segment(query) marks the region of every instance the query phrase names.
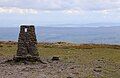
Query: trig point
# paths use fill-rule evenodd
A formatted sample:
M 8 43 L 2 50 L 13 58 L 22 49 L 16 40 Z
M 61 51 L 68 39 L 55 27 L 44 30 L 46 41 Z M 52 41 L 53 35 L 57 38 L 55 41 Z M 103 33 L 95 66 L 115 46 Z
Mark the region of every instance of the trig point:
M 35 26 L 33 25 L 21 25 L 20 30 L 18 41 L 18 48 L 17 53 L 14 59 L 17 61 L 25 60 L 26 61 L 35 61 L 39 60 L 39 54 L 37 50 L 37 41 L 35 31 Z

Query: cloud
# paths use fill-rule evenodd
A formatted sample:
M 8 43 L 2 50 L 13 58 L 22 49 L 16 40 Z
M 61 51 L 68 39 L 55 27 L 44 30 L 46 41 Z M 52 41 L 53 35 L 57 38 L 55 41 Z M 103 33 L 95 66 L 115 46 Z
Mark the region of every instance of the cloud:
M 13 7 L 26 8 L 39 9 L 44 10 L 48 9 L 46 10 L 60 10 L 73 9 L 77 7 L 81 8 L 79 9 L 88 10 L 98 10 L 109 9 L 120 8 L 120 0 L 0 0 L 0 6 L 3 7 Z
M 39 12 L 37 10 L 31 9 L 22 9 L 14 7 L 8 8 L 4 7 L 0 7 L 0 13 L 13 13 L 26 14 L 30 13 L 31 14 L 37 14 Z
M 67 9 L 69 10 L 64 10 L 61 12 L 67 14 L 72 15 L 80 15 L 84 14 L 84 11 L 79 9 Z
M 27 11 L 30 11 L 32 13 L 36 13 L 42 11 L 47 12 L 45 13 L 50 13 L 50 11 L 62 11 L 66 13 L 71 14 L 77 13 L 77 14 L 84 11 L 99 11 L 97 12 L 102 11 L 103 13 L 107 13 L 109 9 L 110 10 L 112 11 L 119 10 L 120 6 L 120 0 L 0 0 L 0 8 L 3 10 L 1 11 L 0 12 L 5 12 L 7 11 L 9 13 L 14 12 L 19 13 L 17 12 L 24 13 L 30 13 Z
M 12 7 L 27 8 L 37 9 L 44 10 L 58 10 L 67 9 L 71 7 L 73 5 L 69 5 L 71 4 L 69 0 L 63 1 L 65 0 L 4 0 L 6 1 L 3 0 L 1 1 L 0 2 L 0 6 L 3 7 Z
M 93 10 L 95 11 L 102 10 L 110 10 L 120 8 L 120 0 L 114 0 L 116 1 L 110 0 L 81 0 L 82 5 L 81 3 L 80 7 L 84 10 L 91 10 L 89 11 Z M 86 6 L 86 7 L 85 8 L 85 6 Z

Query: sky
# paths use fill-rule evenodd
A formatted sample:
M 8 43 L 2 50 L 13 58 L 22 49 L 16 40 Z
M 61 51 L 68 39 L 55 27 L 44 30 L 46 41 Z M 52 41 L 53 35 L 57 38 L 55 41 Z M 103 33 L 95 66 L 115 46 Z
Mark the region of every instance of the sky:
M 120 0 L 0 0 L 0 27 L 13 27 L 18 26 L 22 24 L 33 24 L 37 26 L 55 26 L 65 24 L 79 24 L 84 25 L 82 24 L 99 23 L 120 23 Z

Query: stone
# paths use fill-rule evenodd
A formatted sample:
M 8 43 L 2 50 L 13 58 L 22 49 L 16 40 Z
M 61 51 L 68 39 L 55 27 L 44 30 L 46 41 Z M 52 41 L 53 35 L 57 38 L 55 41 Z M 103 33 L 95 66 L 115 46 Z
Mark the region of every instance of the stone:
M 72 77 L 66 77 L 69 78 L 74 78 Z
M 6 60 L 6 61 L 0 63 L 0 64 L 4 64 L 7 63 L 12 65 L 17 64 L 38 64 L 39 63 L 46 64 L 46 63 L 40 60 L 39 54 L 37 50 L 37 41 L 35 32 L 35 28 L 34 25 L 21 25 L 20 30 L 18 41 L 18 49 L 16 55 L 11 59 Z
M 35 61 L 39 59 L 39 54 L 37 50 L 37 41 L 35 31 L 35 26 L 33 25 L 21 25 L 20 30 L 18 41 L 18 48 L 16 56 L 15 55 L 14 60 L 18 61 L 25 60 Z
M 53 56 L 52 61 L 59 61 L 60 60 L 59 57 L 54 57 Z

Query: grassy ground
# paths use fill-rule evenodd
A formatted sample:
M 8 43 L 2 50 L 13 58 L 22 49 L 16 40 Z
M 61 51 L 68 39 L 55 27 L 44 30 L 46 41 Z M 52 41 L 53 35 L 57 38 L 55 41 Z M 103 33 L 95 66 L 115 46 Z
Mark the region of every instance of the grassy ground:
M 69 44 L 65 45 L 65 43 L 59 43 L 57 44 L 38 44 L 38 50 L 41 57 L 44 57 L 49 59 L 53 57 L 54 56 L 59 56 L 60 58 L 63 62 L 67 62 L 74 63 L 80 65 L 85 65 L 89 67 L 87 68 L 92 68 L 93 70 L 94 71 L 90 71 L 90 73 L 84 78 L 120 78 L 120 47 L 116 45 L 95 45 L 91 44 L 87 45 L 89 44 L 83 45 L 75 45 Z M 17 50 L 17 45 L 15 44 L 0 44 L 0 55 L 1 57 L 4 56 L 6 57 L 15 55 Z M 97 75 L 95 74 L 96 72 L 97 74 Z

